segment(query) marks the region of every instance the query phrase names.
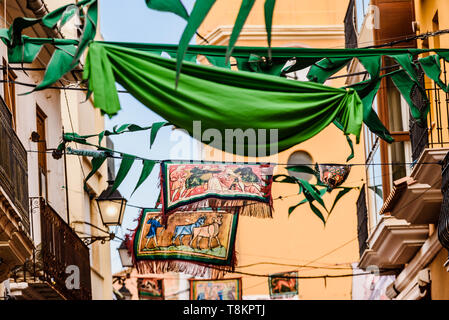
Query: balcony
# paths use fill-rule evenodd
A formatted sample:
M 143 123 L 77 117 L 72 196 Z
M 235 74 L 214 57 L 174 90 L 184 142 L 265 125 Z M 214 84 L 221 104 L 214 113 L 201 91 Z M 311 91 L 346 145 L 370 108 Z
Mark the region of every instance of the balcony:
M 378 224 L 373 232 L 368 239 L 368 249 L 365 250 L 359 262 L 359 268 L 365 269 L 372 265 L 374 265 L 380 268 L 390 269 L 398 268 L 409 262 L 412 257 L 416 254 L 425 242 L 429 234 L 429 225 L 412 225 L 404 220 L 399 220 L 389 216 L 384 216 Z
M 30 221 L 28 213 L 28 185 L 27 162 L 27 152 L 14 131 L 12 127 L 12 117 L 10 112 L 4 101 L 0 97 L 0 186 L 4 194 L 10 201 L 12 205 L 16 208 L 19 215 L 21 223 L 25 231 L 30 235 Z
M 433 82 L 425 80 L 424 72 L 419 67 L 418 72 L 420 79 L 422 85 L 426 87 L 426 94 L 431 103 L 431 110 L 429 113 L 427 127 L 419 125 L 412 118 L 410 121 L 410 126 L 409 130 L 412 147 L 412 160 L 417 161 L 421 156 L 425 148 L 438 149 L 436 148 L 445 149 L 449 148 L 449 93 L 446 93 L 442 90 Z M 417 89 L 412 91 L 411 97 L 416 106 L 422 111 L 426 106 L 426 99 Z M 447 86 L 447 68 L 446 63 L 441 63 L 442 71 L 442 80 Z
M 0 281 L 3 281 L 7 276 L 8 270 L 15 265 L 23 263 L 32 253 L 33 244 L 30 235 L 30 221 L 28 211 L 28 186 L 27 163 L 27 152 L 14 131 L 12 127 L 12 117 L 8 108 L 1 97 L 0 100 L 0 231 L 0 257 L 3 262 L 3 268 L 0 268 Z
M 40 215 L 41 237 L 41 242 L 37 245 L 32 258 L 24 264 L 13 271 L 11 277 L 13 281 L 11 284 L 11 289 L 14 295 L 19 299 L 71 300 L 91 300 L 91 292 L 90 263 L 89 249 L 77 235 L 73 229 L 41 198 L 33 198 L 31 206 L 33 213 Z M 79 289 L 69 289 L 66 284 L 66 280 L 74 272 L 66 271 L 68 266 L 76 266 L 79 270 Z
M 441 209 L 438 224 L 438 238 L 440 242 L 445 248 L 449 250 L 449 152 L 445 158 L 443 162 L 442 182 L 443 201 L 441 207 Z M 448 267 L 449 263 L 449 258 L 445 265 L 445 267 Z

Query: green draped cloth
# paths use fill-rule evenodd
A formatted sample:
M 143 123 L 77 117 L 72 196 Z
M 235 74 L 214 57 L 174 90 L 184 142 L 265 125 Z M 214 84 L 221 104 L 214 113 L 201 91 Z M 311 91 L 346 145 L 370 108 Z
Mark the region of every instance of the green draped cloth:
M 185 129 L 193 136 L 193 121 L 201 121 L 201 130 L 214 129 L 219 130 L 223 138 L 221 145 L 225 146 L 225 129 L 278 129 L 278 139 L 277 146 L 273 146 L 269 139 L 264 144 L 259 141 L 257 147 L 264 147 L 268 154 L 270 150 L 283 151 L 313 137 L 337 119 L 344 134 L 353 134 L 359 140 L 363 117 L 363 104 L 354 89 L 344 89 L 328 87 L 317 83 L 293 81 L 274 76 L 245 72 L 237 72 L 225 69 L 184 62 L 178 86 L 175 89 L 176 63 L 175 59 L 168 59 L 146 51 L 100 42 L 92 42 L 86 60 L 84 78 L 89 80 L 89 90 L 93 93 L 95 106 L 111 117 L 121 109 L 116 86 L 116 82 L 121 85 L 146 106 L 177 127 Z M 245 155 L 248 147 L 252 147 L 244 144 Z M 237 151 L 242 146 L 236 145 Z

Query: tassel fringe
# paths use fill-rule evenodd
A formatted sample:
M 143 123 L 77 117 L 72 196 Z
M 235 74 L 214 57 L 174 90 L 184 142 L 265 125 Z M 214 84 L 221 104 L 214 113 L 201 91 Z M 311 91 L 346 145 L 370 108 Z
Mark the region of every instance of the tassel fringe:
M 211 208 L 214 210 L 220 209 L 230 213 L 237 213 L 243 216 L 246 216 L 260 218 L 272 218 L 272 205 L 269 203 L 265 203 L 256 201 L 242 200 L 234 200 L 212 199 L 206 199 L 204 200 L 198 201 L 181 207 L 174 210 L 175 211 L 196 211 L 200 209 Z
M 136 266 L 138 273 L 143 274 L 161 274 L 171 272 L 180 272 L 188 274 L 196 277 L 197 276 L 201 277 L 208 276 L 215 279 L 219 279 L 224 277 L 227 272 L 232 272 L 234 268 L 233 266 L 214 266 L 205 264 L 195 263 L 179 260 L 173 260 L 151 261 L 148 260 L 144 261 L 138 261 Z

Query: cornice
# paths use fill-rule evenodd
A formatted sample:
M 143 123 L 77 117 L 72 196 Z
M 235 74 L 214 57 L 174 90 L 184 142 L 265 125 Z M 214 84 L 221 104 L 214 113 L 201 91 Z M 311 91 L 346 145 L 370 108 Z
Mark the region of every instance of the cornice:
M 302 40 L 316 40 L 321 39 L 326 40 L 335 39 L 339 40 L 344 39 L 344 25 L 278 25 L 272 27 L 272 38 L 281 41 L 299 42 Z M 232 32 L 233 26 L 231 25 L 224 25 L 218 27 L 205 36 L 210 45 L 227 45 L 229 39 Z M 266 31 L 265 26 L 259 25 L 249 25 L 244 27 L 239 37 L 239 40 L 244 41 L 253 41 L 257 40 L 262 41 L 266 41 Z M 206 44 L 205 40 L 201 40 L 198 44 Z

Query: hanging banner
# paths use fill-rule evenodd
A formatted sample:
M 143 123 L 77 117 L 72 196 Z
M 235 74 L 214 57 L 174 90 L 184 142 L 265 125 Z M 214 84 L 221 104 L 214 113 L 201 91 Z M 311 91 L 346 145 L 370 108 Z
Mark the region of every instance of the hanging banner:
M 287 272 L 281 273 L 271 274 L 268 279 L 270 299 L 289 299 L 294 297 L 298 295 L 298 272 L 294 271 L 292 272 Z
M 232 210 L 236 207 L 240 207 L 239 214 L 264 218 L 272 218 L 271 205 L 271 190 L 273 166 L 261 164 L 230 164 L 195 162 L 165 161 L 161 165 L 161 180 L 163 211 L 167 214 L 175 210 L 195 210 L 199 208 L 222 208 L 227 211 Z
M 351 170 L 351 165 L 344 165 L 324 164 L 320 164 L 319 167 L 320 180 L 327 186 L 329 191 L 330 191 L 344 183 L 348 176 Z
M 232 278 L 226 279 L 214 280 L 216 279 L 198 280 L 190 279 L 190 300 L 242 300 L 242 278 Z
M 171 214 L 168 218 L 167 226 L 163 226 L 161 222 L 161 209 L 144 209 L 139 225 L 135 232 L 133 247 L 135 262 L 139 273 L 151 273 L 184 272 L 196 276 L 203 276 L 209 272 L 213 278 L 233 269 L 235 263 L 234 252 L 235 239 L 237 227 L 238 215 L 224 211 L 207 209 L 195 211 L 178 211 Z
M 138 280 L 138 292 L 139 300 L 164 300 L 164 280 L 160 278 L 142 278 Z

